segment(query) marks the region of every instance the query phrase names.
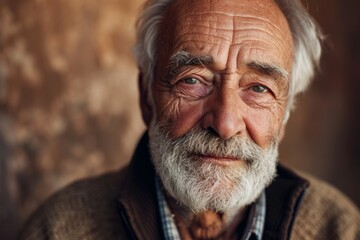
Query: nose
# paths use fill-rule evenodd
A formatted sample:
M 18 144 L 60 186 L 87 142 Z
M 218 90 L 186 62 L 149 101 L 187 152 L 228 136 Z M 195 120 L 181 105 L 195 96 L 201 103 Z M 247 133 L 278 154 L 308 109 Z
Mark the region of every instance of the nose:
M 217 134 L 221 139 L 228 139 L 237 135 L 243 134 L 246 128 L 245 124 L 244 119 L 245 108 L 244 103 L 238 94 L 236 90 L 232 89 L 223 89 L 222 91 L 217 93 L 208 103 L 208 110 L 203 117 L 202 122 L 202 127 L 205 129 L 211 130 Z

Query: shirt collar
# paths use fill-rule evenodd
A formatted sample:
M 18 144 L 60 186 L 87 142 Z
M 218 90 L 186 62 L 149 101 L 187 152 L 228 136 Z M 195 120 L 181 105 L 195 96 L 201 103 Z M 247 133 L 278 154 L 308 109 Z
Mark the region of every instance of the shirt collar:
M 247 218 L 246 228 L 242 237 L 242 240 L 256 239 L 258 240 L 262 239 L 262 237 L 264 229 L 265 222 L 266 208 L 266 196 L 264 191 L 263 191 L 260 196 L 250 209 L 249 215 Z
M 158 199 L 158 203 L 160 214 L 161 222 L 165 240 L 179 240 L 181 239 L 174 220 L 173 218 L 174 216 L 171 212 L 164 195 L 161 183 L 158 177 L 156 177 L 155 184 L 157 197 Z
M 266 198 L 264 190 L 260 196 L 257 200 L 252 206 L 248 215 L 245 230 L 241 239 L 244 240 L 248 240 L 252 239 L 261 240 L 262 238 L 265 223 L 266 205 Z M 174 220 L 174 216 L 171 212 L 169 207 L 166 201 L 163 190 L 162 185 L 159 178 L 155 176 L 155 182 L 156 192 L 162 226 L 163 231 L 165 240 L 181 240 L 180 235 L 177 228 Z

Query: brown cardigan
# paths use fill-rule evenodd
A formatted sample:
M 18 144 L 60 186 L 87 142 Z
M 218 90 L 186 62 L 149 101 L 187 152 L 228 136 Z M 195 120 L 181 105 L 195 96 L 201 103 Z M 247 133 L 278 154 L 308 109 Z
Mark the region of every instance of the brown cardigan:
M 19 239 L 54 239 L 58 240 L 89 239 L 162 239 L 162 235 L 155 195 L 154 176 L 154 169 L 149 159 L 148 146 L 148 138 L 146 134 L 140 142 L 129 166 L 117 172 L 106 174 L 102 176 L 77 182 L 62 190 L 49 199 L 29 220 L 21 234 Z M 266 190 L 267 205 L 264 238 L 277 240 L 284 239 L 332 239 L 360 240 L 360 217 L 358 209 L 345 197 L 332 187 L 311 177 L 303 178 L 279 165 L 277 178 Z

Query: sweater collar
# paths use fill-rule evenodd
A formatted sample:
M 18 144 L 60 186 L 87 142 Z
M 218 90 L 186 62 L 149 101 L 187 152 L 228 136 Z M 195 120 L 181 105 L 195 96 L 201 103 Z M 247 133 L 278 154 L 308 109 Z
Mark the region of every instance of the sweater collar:
M 129 233 L 134 236 L 135 239 L 159 239 L 161 227 L 158 221 L 159 215 L 156 200 L 154 179 L 155 175 L 154 167 L 150 161 L 150 155 L 148 145 L 148 135 L 144 134 L 137 147 L 127 171 L 127 175 L 124 182 L 120 196 L 118 197 L 118 201 L 123 219 L 127 221 L 126 223 Z

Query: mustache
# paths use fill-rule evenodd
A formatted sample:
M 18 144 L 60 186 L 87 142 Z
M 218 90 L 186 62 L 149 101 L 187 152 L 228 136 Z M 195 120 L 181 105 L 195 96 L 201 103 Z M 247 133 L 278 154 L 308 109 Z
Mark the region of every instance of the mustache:
M 246 161 L 252 163 L 254 159 L 258 159 L 264 156 L 266 151 L 256 144 L 253 140 L 248 137 L 240 136 L 235 136 L 231 138 L 227 139 L 222 139 L 217 136 L 213 131 L 204 129 L 192 129 L 184 135 L 180 137 L 176 138 L 170 140 L 172 148 L 176 151 L 180 148 L 180 149 L 185 150 L 189 157 L 196 155 L 201 155 L 217 157 L 225 157 L 237 159 Z M 166 135 L 169 139 L 166 128 L 159 127 L 159 131 Z M 272 145 L 275 146 L 276 145 L 276 141 L 274 140 Z

